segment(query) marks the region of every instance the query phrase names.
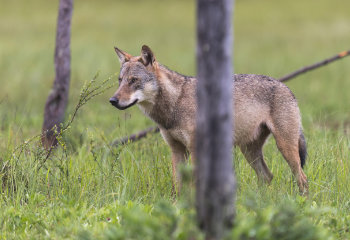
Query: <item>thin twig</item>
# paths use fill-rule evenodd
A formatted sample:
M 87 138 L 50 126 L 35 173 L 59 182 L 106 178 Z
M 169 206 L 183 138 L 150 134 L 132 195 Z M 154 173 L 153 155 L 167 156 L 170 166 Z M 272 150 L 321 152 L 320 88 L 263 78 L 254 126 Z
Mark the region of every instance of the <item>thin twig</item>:
M 38 171 L 41 169 L 49 158 L 51 154 L 51 153 L 54 148 L 53 146 L 50 146 L 49 150 L 46 151 L 46 155 L 45 158 L 41 163 L 37 170 Z
M 278 79 L 278 81 L 284 82 L 296 77 L 299 75 L 315 69 L 328 64 L 332 62 L 340 59 L 350 55 L 350 50 L 346 51 L 344 51 L 332 57 L 328 58 L 324 60 L 308 66 L 302 68 L 298 70 L 284 76 Z

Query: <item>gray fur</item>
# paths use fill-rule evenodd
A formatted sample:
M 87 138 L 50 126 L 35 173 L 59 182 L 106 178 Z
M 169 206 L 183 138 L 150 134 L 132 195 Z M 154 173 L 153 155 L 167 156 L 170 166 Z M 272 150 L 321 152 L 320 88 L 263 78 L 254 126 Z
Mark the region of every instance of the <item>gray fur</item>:
M 300 113 L 295 97 L 286 85 L 267 76 L 250 74 L 234 74 L 234 97 L 233 101 L 234 111 L 234 144 L 240 148 L 249 163 L 253 168 L 260 180 L 269 183 L 273 177 L 264 160 L 262 149 L 264 144 L 271 132 L 274 137 L 278 148 L 286 160 L 296 178 L 301 193 L 307 193 L 308 189 L 307 179 L 301 167 L 304 165 L 306 157 L 306 146 L 301 124 Z M 194 155 L 196 115 L 197 108 L 196 99 L 196 90 L 197 78 L 185 76 L 167 68 L 156 61 L 151 50 L 147 47 L 141 50 L 148 50 L 140 57 L 133 57 L 127 54 L 120 56 L 121 52 L 117 52 L 122 64 L 120 76 L 122 80 L 118 89 L 113 98 L 118 100 L 121 109 L 127 108 L 132 103 L 136 101 L 141 110 L 154 121 L 158 124 L 163 137 L 172 149 L 173 175 L 176 183 L 176 170 L 179 162 L 185 161 L 188 152 Z M 138 79 L 133 83 L 129 85 L 130 79 Z M 140 86 L 136 89 L 132 85 Z

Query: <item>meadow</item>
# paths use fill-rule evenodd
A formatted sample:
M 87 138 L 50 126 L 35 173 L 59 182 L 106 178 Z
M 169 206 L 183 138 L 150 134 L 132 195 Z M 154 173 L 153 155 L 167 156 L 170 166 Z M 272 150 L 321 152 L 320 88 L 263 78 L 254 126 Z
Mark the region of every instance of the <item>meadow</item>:
M 88 102 L 79 111 L 68 131 L 63 134 L 58 148 L 48 158 L 36 137 L 41 131 L 44 105 L 54 78 L 53 62 L 58 1 L 31 0 L 0 1 L 0 239 L 203 239 L 194 221 L 193 190 L 189 185 L 181 197 L 172 195 L 170 150 L 159 134 L 154 134 L 136 143 L 115 147 L 110 145 L 114 140 L 154 125 L 136 107 L 123 111 L 116 110 L 107 101 L 116 89 L 116 85 Z M 309 180 L 310 194 L 308 198 L 299 196 L 297 186 L 285 161 L 270 138 L 264 149 L 266 162 L 275 176 L 270 186 L 258 185 L 255 173 L 238 150 L 234 150 L 234 166 L 237 180 L 236 217 L 235 228 L 227 234 L 226 239 L 350 239 L 350 57 L 301 76 L 286 83 L 298 98 L 308 149 L 308 157 L 304 170 Z M 195 75 L 195 1 L 176 1 L 156 0 L 148 1 L 76 0 L 74 4 L 71 47 L 72 54 L 70 99 L 66 115 L 68 121 L 78 102 L 81 89 L 99 72 L 95 85 L 110 77 L 117 83 L 115 75 L 119 70 L 119 63 L 113 45 L 137 56 L 143 44 L 151 46 L 158 61 L 172 69 L 187 75 Z M 234 14 L 234 73 L 258 73 L 278 78 L 301 67 L 349 49 L 350 30 L 349 1 L 339 0 L 280 1 L 236 0 Z M 186 180 L 191 173 L 192 166 L 186 165 L 181 170 Z

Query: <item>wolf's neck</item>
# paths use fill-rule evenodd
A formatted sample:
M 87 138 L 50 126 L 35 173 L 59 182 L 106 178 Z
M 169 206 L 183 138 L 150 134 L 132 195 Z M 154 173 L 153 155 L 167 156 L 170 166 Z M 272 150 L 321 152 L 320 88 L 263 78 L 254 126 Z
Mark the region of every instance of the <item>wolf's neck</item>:
M 162 102 L 166 101 L 169 108 L 168 110 L 171 110 L 178 100 L 181 94 L 183 94 L 185 84 L 190 82 L 194 80 L 194 78 L 192 77 L 186 76 L 176 72 L 160 64 L 159 63 L 158 80 L 159 92 L 159 96 L 157 97 L 161 98 Z
M 166 129 L 170 129 L 176 125 L 177 119 L 176 113 L 177 105 L 178 101 L 184 93 L 184 86 L 188 83 L 194 80 L 194 78 L 180 74 L 176 72 L 171 70 L 164 66 L 159 64 L 158 77 L 157 81 L 158 83 L 158 93 L 156 97 L 155 102 L 146 106 L 145 103 L 142 109 L 148 116 L 162 127 Z
M 172 70 L 167 67 L 163 65 L 158 63 L 159 69 L 159 73 L 166 77 L 168 79 L 173 81 L 170 81 L 174 84 L 181 84 L 185 81 L 187 81 L 194 78 L 195 77 L 189 76 L 184 75 Z

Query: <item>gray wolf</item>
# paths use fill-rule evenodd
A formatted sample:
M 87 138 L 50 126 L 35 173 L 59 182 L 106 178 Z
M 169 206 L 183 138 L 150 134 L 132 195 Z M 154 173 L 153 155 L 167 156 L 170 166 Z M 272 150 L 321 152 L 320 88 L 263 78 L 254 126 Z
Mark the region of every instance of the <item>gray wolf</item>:
M 291 169 L 296 179 L 301 194 L 307 194 L 308 190 L 307 178 L 302 169 L 305 163 L 306 155 L 306 144 L 302 129 L 300 113 L 295 97 L 286 85 L 267 76 L 248 74 L 235 74 L 233 78 L 234 84 L 234 145 L 239 147 L 247 160 L 256 173 L 260 181 L 270 183 L 273 177 L 264 160 L 262 149 L 265 142 L 270 134 L 274 136 L 278 148 Z M 121 110 L 126 109 L 136 104 L 141 110 L 159 126 L 162 136 L 171 148 L 172 154 L 172 166 L 174 182 L 178 183 L 177 166 L 187 158 L 189 154 L 195 154 L 195 135 L 197 106 L 196 101 L 196 90 L 197 78 L 186 76 L 173 71 L 156 61 L 154 54 L 149 47 L 144 45 L 141 50 L 141 56 L 133 56 L 115 47 L 121 65 L 118 89 L 110 100 L 111 104 Z

